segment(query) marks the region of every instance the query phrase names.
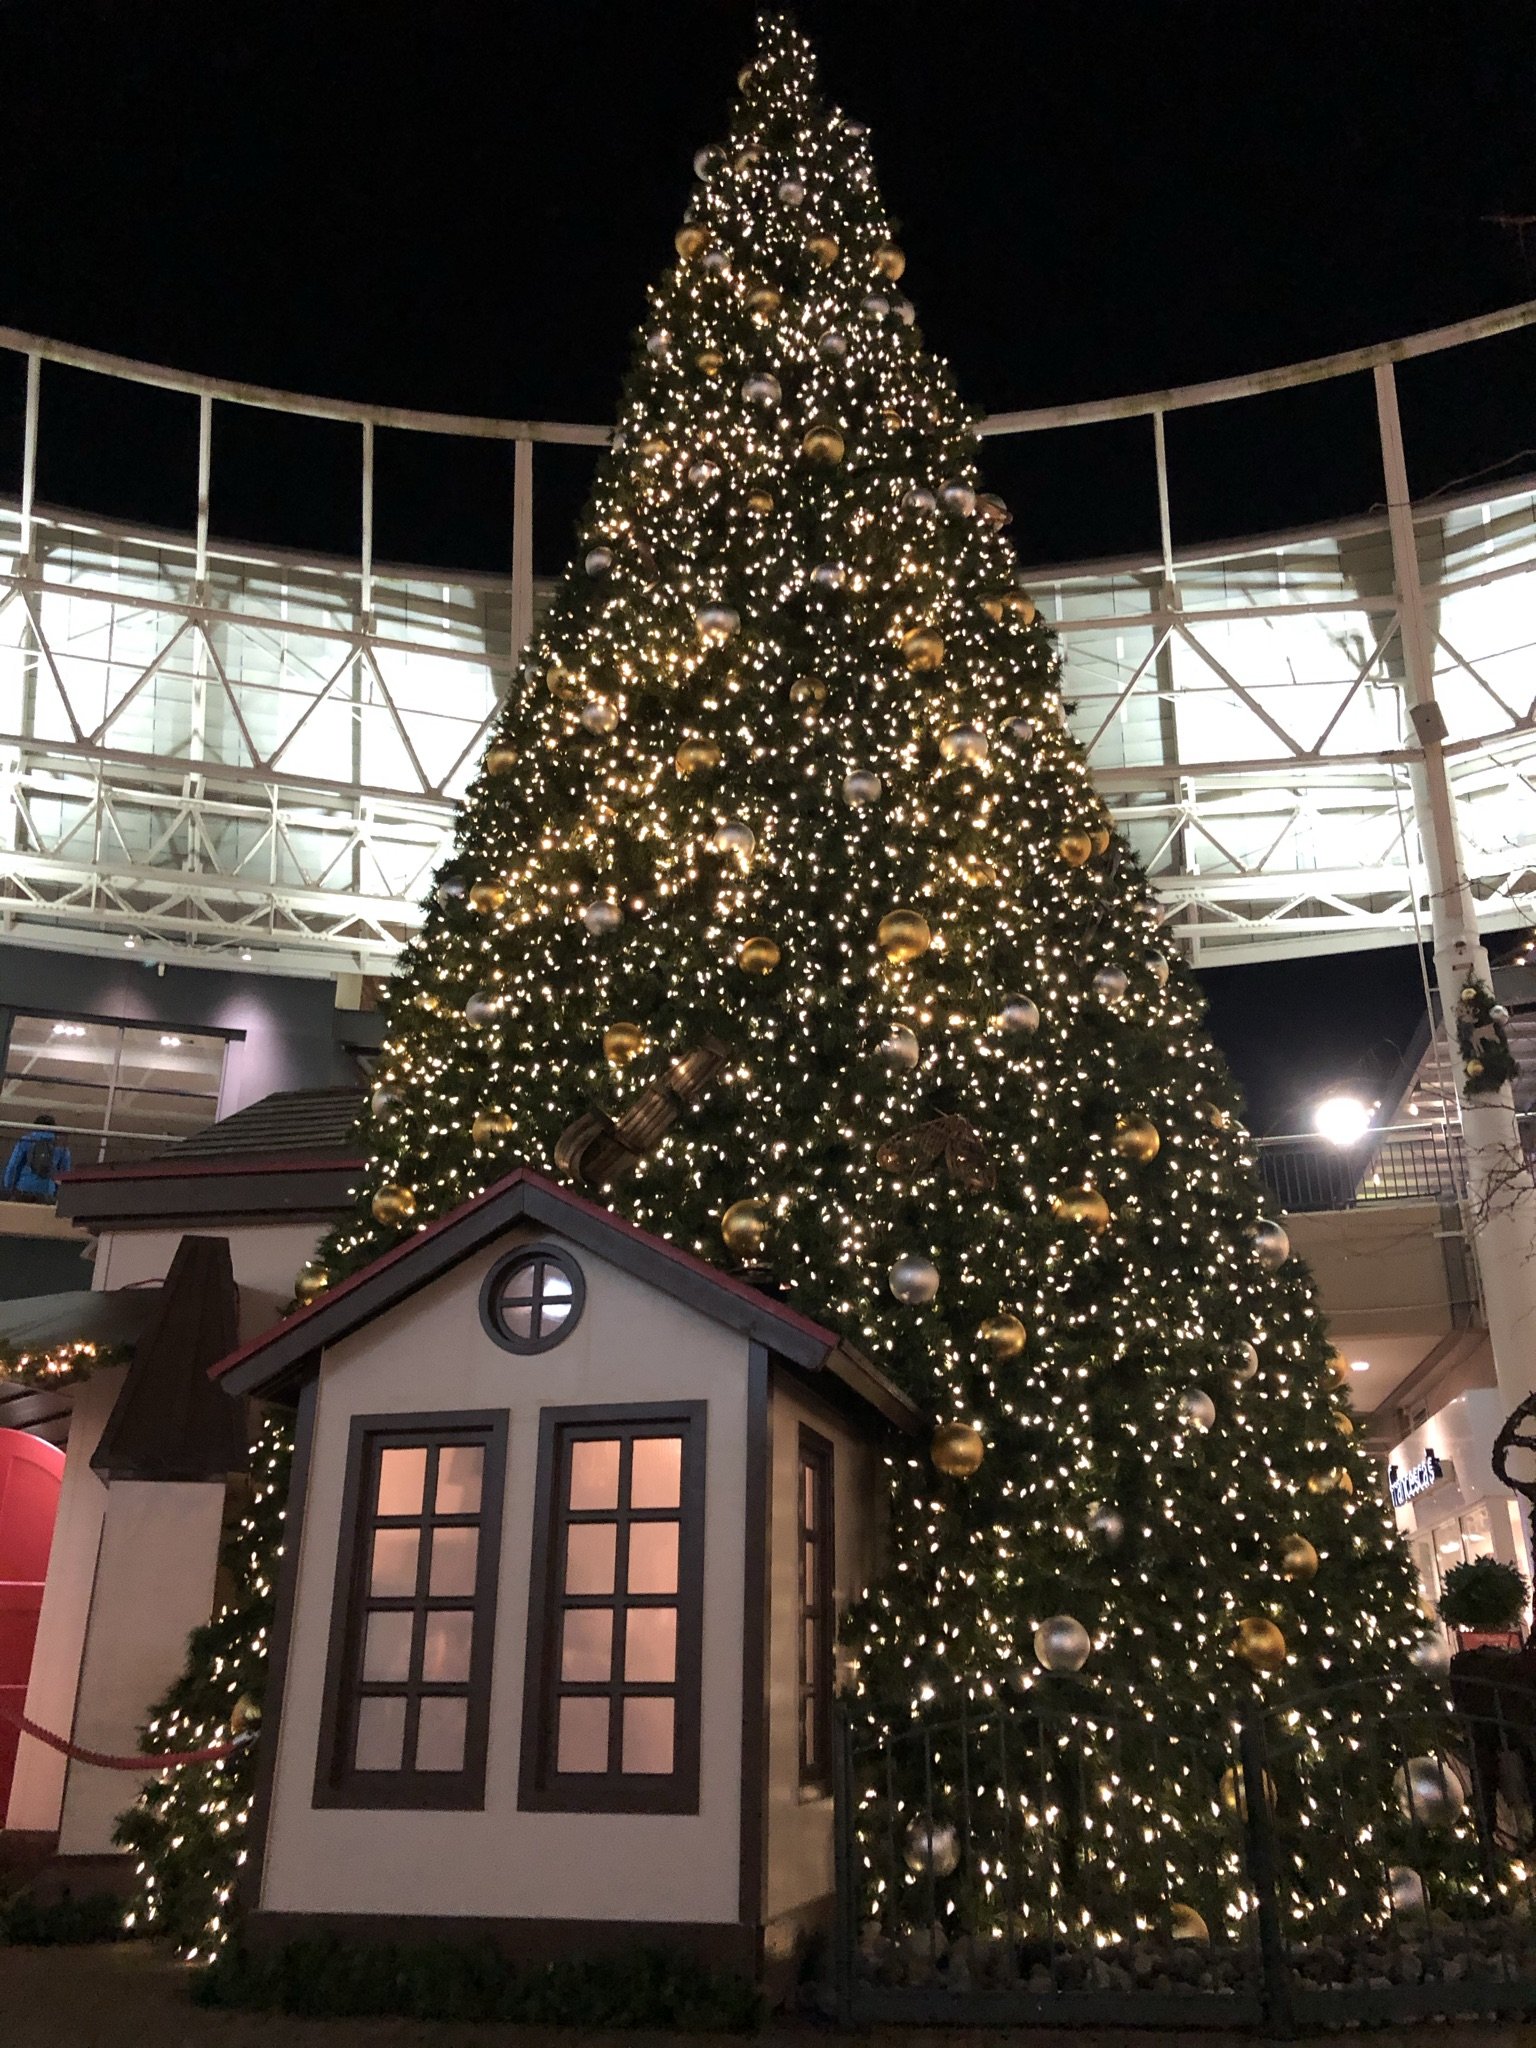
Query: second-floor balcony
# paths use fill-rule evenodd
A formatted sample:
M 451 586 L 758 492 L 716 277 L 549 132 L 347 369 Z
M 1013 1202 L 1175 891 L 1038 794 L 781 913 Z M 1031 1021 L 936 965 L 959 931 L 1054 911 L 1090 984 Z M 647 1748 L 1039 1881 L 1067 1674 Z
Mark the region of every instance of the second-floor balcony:
M 1408 1122 L 1367 1130 L 1357 1142 L 1342 1145 L 1311 1133 L 1258 1140 L 1259 1172 L 1281 1209 L 1291 1214 L 1347 1210 L 1388 1202 L 1456 1202 L 1466 1194 L 1466 1151 L 1459 1127 L 1449 1122 Z M 1536 1167 L 1536 1116 L 1533 1112 L 1517 1119 L 1525 1158 Z

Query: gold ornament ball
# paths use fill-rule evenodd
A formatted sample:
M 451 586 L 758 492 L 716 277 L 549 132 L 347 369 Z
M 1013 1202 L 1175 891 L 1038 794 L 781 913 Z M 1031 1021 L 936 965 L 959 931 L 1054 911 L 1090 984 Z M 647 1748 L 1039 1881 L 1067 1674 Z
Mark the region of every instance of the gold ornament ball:
M 238 1736 L 247 1732 L 260 1724 L 262 1717 L 261 1704 L 249 1693 L 243 1693 L 237 1700 L 231 1712 L 229 1725 L 233 1735 Z
M 1108 850 L 1111 839 L 1110 828 L 1103 826 L 1099 826 L 1092 829 L 1090 836 L 1094 856 L 1102 857 Z
M 301 1269 L 296 1279 L 294 1291 L 296 1299 L 305 1306 L 316 1299 L 331 1286 L 331 1275 L 322 1265 L 310 1263 Z
M 1061 834 L 1056 843 L 1057 855 L 1068 865 L 1075 868 L 1084 866 L 1093 854 L 1093 843 L 1090 834 L 1076 827 Z
M 519 757 L 517 749 L 508 743 L 498 741 L 488 749 L 484 762 L 485 772 L 492 776 L 499 776 L 510 772 L 516 765 Z
M 1328 1368 L 1338 1386 L 1345 1387 L 1350 1384 L 1350 1366 L 1348 1360 L 1338 1350 L 1334 1349 L 1329 1352 L 1327 1360 Z
M 696 365 L 701 372 L 709 377 L 717 376 L 723 366 L 724 358 L 717 350 L 704 350 L 696 358 Z
M 946 1477 L 963 1479 L 973 1475 L 982 1463 L 985 1452 L 985 1444 L 980 1432 L 969 1424 L 951 1422 L 939 1425 L 935 1430 L 930 1444 L 930 1455 L 935 1468 Z
M 494 1110 L 482 1110 L 475 1115 L 471 1127 L 472 1141 L 477 1145 L 483 1145 L 494 1139 L 510 1136 L 515 1128 L 514 1118 L 508 1113 Z
M 931 672 L 938 669 L 944 660 L 945 644 L 942 636 L 935 628 L 926 626 L 912 629 L 903 636 L 901 649 L 908 668 L 916 672 Z
M 840 246 L 835 236 L 827 232 L 817 232 L 808 237 L 805 245 L 808 252 L 821 267 L 830 267 L 837 259 L 840 252 Z
M 877 929 L 877 942 L 888 959 L 898 964 L 906 964 L 918 958 L 928 950 L 932 937 L 929 925 L 921 914 L 905 909 L 895 909 L 882 918 Z
M 1320 1556 L 1313 1544 L 1298 1531 L 1284 1537 L 1279 1550 L 1278 1567 L 1281 1576 L 1288 1581 L 1306 1583 L 1314 1578 L 1320 1567 Z
M 994 1362 L 1003 1362 L 1017 1358 L 1026 1349 L 1027 1333 L 1024 1323 L 1015 1315 L 1005 1312 L 987 1318 L 980 1325 L 977 1332 L 978 1340 Z
M 756 514 L 765 515 L 770 513 L 775 509 L 776 501 L 772 491 L 764 487 L 756 487 L 748 492 L 746 502 L 748 509 Z
M 685 778 L 708 772 L 718 766 L 722 757 L 720 747 L 713 741 L 695 738 L 684 741 L 677 751 L 675 758 L 675 766 L 678 773 Z
M 488 915 L 499 911 L 505 904 L 509 893 L 505 884 L 494 880 L 482 880 L 475 883 L 469 888 L 468 899 L 470 907 L 480 914 Z
M 645 1049 L 647 1041 L 640 1024 L 626 1020 L 616 1020 L 603 1031 L 602 1046 L 605 1057 L 611 1065 L 623 1066 Z
M 1160 1151 L 1160 1135 L 1156 1126 L 1144 1115 L 1128 1114 L 1117 1117 L 1112 1143 L 1116 1153 L 1136 1163 L 1149 1163 Z
M 1465 1072 L 1469 1079 L 1479 1079 L 1485 1071 L 1483 1062 L 1475 1058 L 1470 1058 L 1465 1063 Z
M 1334 1416 L 1335 1429 L 1344 1437 L 1352 1437 L 1356 1432 L 1356 1428 L 1353 1418 L 1346 1412 L 1342 1410 L 1336 1410 Z
M 755 936 L 744 941 L 738 951 L 738 963 L 742 969 L 753 974 L 764 975 L 772 973 L 781 961 L 781 950 L 776 942 L 766 936 Z
M 1317 1471 L 1308 1475 L 1305 1484 L 1308 1492 L 1320 1496 L 1332 1492 L 1336 1486 L 1336 1475 L 1331 1471 Z
M 1002 597 L 989 595 L 982 598 L 980 604 L 983 611 L 993 622 L 1001 622 L 1005 612 L 1005 605 Z
M 1238 1624 L 1233 1643 L 1233 1651 L 1251 1670 L 1263 1674 L 1274 1674 L 1284 1666 L 1287 1654 L 1285 1638 L 1277 1625 L 1267 1617 L 1244 1617 Z
M 802 441 L 802 451 L 811 460 L 834 466 L 843 460 L 845 452 L 845 441 L 842 433 L 834 424 L 823 422 L 814 425 L 806 431 Z
M 398 1184 L 386 1184 L 373 1195 L 371 1209 L 374 1219 L 382 1224 L 392 1226 L 411 1221 L 415 1215 L 417 1204 L 414 1189 Z
M 1206 1921 L 1197 1909 L 1187 1904 L 1176 1902 L 1170 1905 L 1170 1926 L 1171 1938 L 1177 1942 L 1192 1942 L 1207 1943 L 1210 1937 Z
M 686 261 L 697 258 L 709 244 L 710 237 L 707 230 L 699 223 L 684 223 L 674 236 L 674 245 L 680 258 Z
M 1109 1225 L 1111 1218 L 1106 1199 L 1096 1188 L 1084 1185 L 1067 1189 L 1052 1199 L 1053 1212 L 1057 1219 L 1081 1224 L 1095 1235 L 1101 1234 Z
M 777 313 L 782 302 L 780 292 L 771 286 L 759 285 L 752 288 L 747 294 L 744 302 L 747 313 L 755 320 L 766 323 Z
M 1033 625 L 1038 615 L 1037 607 L 1032 599 L 1024 592 L 1015 588 L 1004 593 L 1001 604 L 1026 627 Z
M 906 267 L 906 259 L 903 251 L 894 241 L 884 240 L 877 244 L 873 253 L 874 267 L 881 276 L 893 282 L 900 279 Z
M 771 1215 L 768 1203 L 761 1198 L 751 1197 L 736 1201 L 725 1210 L 721 1223 L 722 1238 L 728 1250 L 738 1257 L 749 1258 L 761 1252 L 767 1241 L 771 1227 Z

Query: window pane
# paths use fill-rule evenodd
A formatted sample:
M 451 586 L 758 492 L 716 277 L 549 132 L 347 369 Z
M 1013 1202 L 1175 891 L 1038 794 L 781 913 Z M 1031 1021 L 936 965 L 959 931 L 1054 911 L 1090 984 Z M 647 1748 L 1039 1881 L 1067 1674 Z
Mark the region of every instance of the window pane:
M 568 1697 L 560 1700 L 557 1769 L 561 1772 L 603 1772 L 607 1771 L 609 1703 L 606 1698 Z
M 814 1466 L 808 1461 L 801 1467 L 802 1483 L 802 1518 L 804 1530 L 809 1533 L 815 1529 L 816 1477 Z
M 633 1508 L 677 1508 L 680 1504 L 681 1456 L 681 1439 L 676 1437 L 638 1438 L 633 1444 L 630 1503 Z
M 542 1265 L 540 1273 L 540 1327 L 537 1335 L 550 1336 L 563 1326 L 571 1314 L 573 1290 L 569 1277 L 560 1269 L 552 1265 Z
M 468 1611 L 429 1612 L 426 1619 L 421 1677 L 430 1682 L 463 1682 L 469 1678 L 473 1615 Z
M 616 1440 L 575 1441 L 571 1448 L 570 1508 L 574 1510 L 585 1511 L 615 1509 L 618 1503 L 620 1445 Z
M 670 1774 L 674 1766 L 674 1704 L 671 1698 L 643 1698 L 625 1699 L 623 1713 L 622 1771 L 627 1774 Z
M 516 1337 L 530 1339 L 533 1335 L 533 1307 L 526 1299 L 520 1303 L 504 1301 L 502 1307 L 502 1319 L 507 1330 Z
M 484 1452 L 481 1445 L 443 1447 L 439 1455 L 435 1508 L 438 1514 L 476 1514 L 480 1511 Z
M 574 1608 L 566 1610 L 563 1627 L 561 1674 L 563 1681 L 577 1683 L 601 1683 L 610 1680 L 612 1664 L 613 1610 L 606 1608 L 583 1609 Z
M 376 1597 L 399 1597 L 415 1593 L 419 1534 L 416 1529 L 379 1529 L 374 1536 L 370 1591 Z
M 420 1700 L 415 1763 L 417 1769 L 423 1771 L 457 1771 L 463 1769 L 466 1731 L 467 1701 L 461 1697 L 427 1697 Z
M 612 1594 L 615 1582 L 615 1525 L 611 1523 L 573 1524 L 568 1528 L 565 1591 L 569 1594 Z
M 1459 1519 L 1465 1557 L 1470 1561 L 1481 1557 L 1494 1555 L 1489 1513 L 1486 1505 L 1477 1505 Z
M 365 1680 L 379 1682 L 404 1681 L 409 1678 L 414 1616 L 410 1611 L 376 1611 L 368 1617 L 362 1675 Z
M 365 1698 L 360 1702 L 354 1766 L 359 1770 L 399 1770 L 402 1758 L 406 1701 L 402 1698 Z
M 380 1516 L 420 1515 L 422 1508 L 427 1452 L 424 1447 L 385 1448 L 380 1454 L 378 1512 Z
M 625 1653 L 625 1679 L 633 1683 L 673 1683 L 676 1672 L 677 1609 L 668 1607 L 630 1607 L 626 1616 Z
M 675 1593 L 678 1585 L 678 1523 L 668 1522 L 633 1522 L 629 1529 L 628 1588 L 630 1593 Z
M 433 1532 L 429 1587 L 430 1594 L 435 1597 L 469 1596 L 474 1593 L 479 1533 L 476 1528 L 438 1528 Z
M 815 1620 L 808 1619 L 803 1623 L 802 1670 L 808 1682 L 816 1682 L 819 1678 L 817 1651 L 817 1630 Z

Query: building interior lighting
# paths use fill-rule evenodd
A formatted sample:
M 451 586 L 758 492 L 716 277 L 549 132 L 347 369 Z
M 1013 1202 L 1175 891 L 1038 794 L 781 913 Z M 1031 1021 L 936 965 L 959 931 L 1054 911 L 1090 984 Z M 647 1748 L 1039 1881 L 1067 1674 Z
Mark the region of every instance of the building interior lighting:
M 1365 1359 L 1355 1359 L 1350 1361 L 1350 1370 L 1359 1374 L 1370 1370 L 1370 1361 Z
M 1356 1143 L 1370 1127 L 1372 1112 L 1368 1104 L 1354 1096 L 1339 1094 L 1327 1096 L 1316 1104 L 1313 1114 L 1314 1129 L 1329 1142 L 1341 1147 Z
M 179 1036 L 172 1034 L 161 1034 L 159 1041 L 160 1045 L 165 1048 L 179 1048 L 183 1042 Z
M 53 1023 L 51 1035 L 73 1038 L 80 1038 L 86 1036 L 86 1025 L 61 1021 Z

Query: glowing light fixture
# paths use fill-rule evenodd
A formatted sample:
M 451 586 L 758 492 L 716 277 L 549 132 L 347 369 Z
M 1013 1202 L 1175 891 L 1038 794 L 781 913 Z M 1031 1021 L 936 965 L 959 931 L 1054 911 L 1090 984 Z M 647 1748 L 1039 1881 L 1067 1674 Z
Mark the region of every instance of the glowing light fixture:
M 1370 1127 L 1372 1112 L 1366 1103 L 1355 1097 L 1341 1094 L 1325 1097 L 1316 1105 L 1313 1114 L 1314 1129 L 1332 1144 L 1343 1147 L 1356 1143 Z

